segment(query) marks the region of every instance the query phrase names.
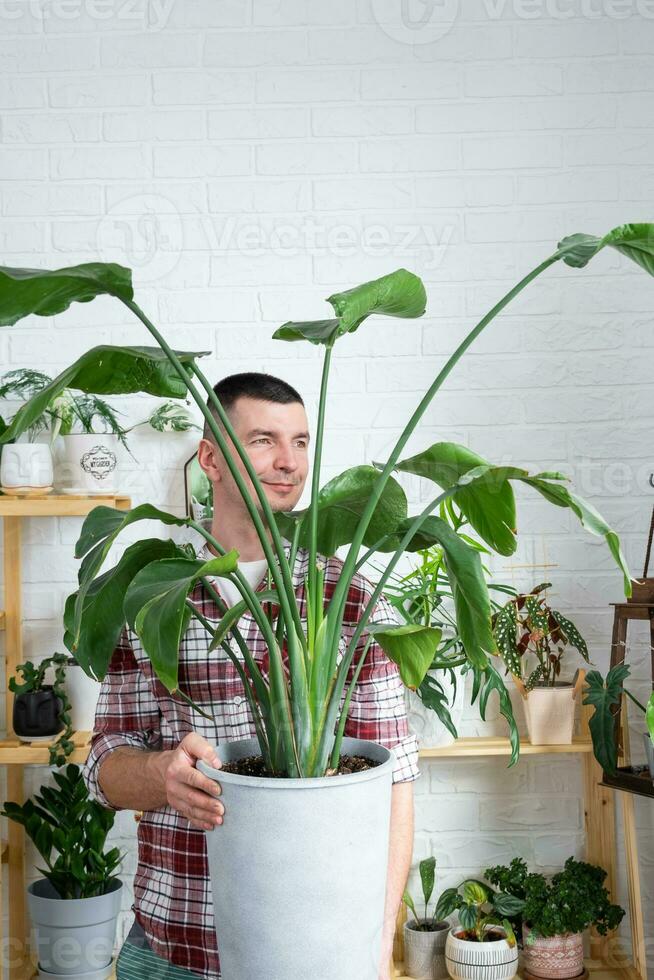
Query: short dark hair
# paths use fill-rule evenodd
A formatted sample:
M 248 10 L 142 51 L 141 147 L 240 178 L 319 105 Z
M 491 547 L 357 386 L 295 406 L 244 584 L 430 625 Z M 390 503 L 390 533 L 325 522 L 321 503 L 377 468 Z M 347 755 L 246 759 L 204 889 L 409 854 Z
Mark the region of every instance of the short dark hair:
M 282 404 L 288 404 L 296 402 L 304 405 L 303 399 L 294 387 L 283 380 L 269 374 L 253 372 L 245 372 L 228 376 L 217 383 L 213 390 L 224 410 L 229 415 L 237 399 L 241 397 L 245 397 Z M 212 435 L 206 420 L 202 437 L 211 439 Z M 207 405 L 215 418 L 217 414 L 208 400 Z

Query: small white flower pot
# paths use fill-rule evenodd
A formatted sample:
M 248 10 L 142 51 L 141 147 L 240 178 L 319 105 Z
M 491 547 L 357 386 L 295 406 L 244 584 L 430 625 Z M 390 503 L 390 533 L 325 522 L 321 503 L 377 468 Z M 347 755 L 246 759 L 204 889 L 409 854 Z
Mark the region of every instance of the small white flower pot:
M 119 456 L 119 440 L 114 434 L 67 434 L 61 437 L 61 454 L 57 464 L 57 482 L 62 493 L 77 494 L 104 494 L 116 492 L 116 472 Z
M 415 928 L 416 921 L 412 919 L 404 923 L 404 972 L 414 980 L 447 980 L 448 974 L 445 959 L 445 945 L 450 924 L 449 920 L 444 920 L 434 923 L 437 928 L 424 931 Z M 421 924 L 425 921 L 420 919 Z
M 0 461 L 0 483 L 4 493 L 46 493 L 52 491 L 53 481 L 53 462 L 50 447 L 44 443 L 18 443 L 3 445 Z
M 536 686 L 530 691 L 524 704 L 529 738 L 533 745 L 560 744 L 568 744 L 572 742 L 575 714 L 576 690 L 572 683 L 561 683 L 554 687 L 544 686 Z
M 460 924 L 451 928 L 447 936 L 445 951 L 447 970 L 452 980 L 510 980 L 517 975 L 519 954 L 517 943 L 511 947 L 507 941 L 505 931 L 499 926 L 487 925 L 485 931 L 493 930 L 502 934 L 503 938 L 494 941 L 476 942 L 458 938 L 456 934 L 464 930 Z
M 92 731 L 94 727 L 96 708 L 100 690 L 100 683 L 87 675 L 78 664 L 67 664 L 65 674 L 65 686 L 71 706 L 70 712 L 72 728 L 76 731 Z

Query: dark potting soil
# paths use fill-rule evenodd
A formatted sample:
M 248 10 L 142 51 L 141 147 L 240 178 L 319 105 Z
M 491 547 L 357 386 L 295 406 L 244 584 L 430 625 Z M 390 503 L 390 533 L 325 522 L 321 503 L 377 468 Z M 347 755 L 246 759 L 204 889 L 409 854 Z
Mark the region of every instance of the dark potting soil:
M 284 774 L 271 772 L 265 768 L 263 756 L 249 756 L 233 762 L 223 764 L 222 771 L 242 775 L 276 778 L 289 778 Z M 380 763 L 362 756 L 341 755 L 337 771 L 328 773 L 328 775 L 343 775 L 358 772 L 377 767 Z
M 459 931 L 454 935 L 459 939 L 472 942 L 477 942 L 479 941 L 474 931 Z M 484 942 L 498 941 L 506 938 L 503 933 L 493 930 L 488 930 L 484 936 Z

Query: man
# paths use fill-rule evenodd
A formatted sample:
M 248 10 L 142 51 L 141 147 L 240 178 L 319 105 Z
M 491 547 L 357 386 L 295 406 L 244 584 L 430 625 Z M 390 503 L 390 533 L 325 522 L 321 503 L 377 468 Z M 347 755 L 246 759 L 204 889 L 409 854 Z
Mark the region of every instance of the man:
M 108 808 L 143 810 L 138 829 L 139 858 L 134 887 L 135 924 L 117 960 L 117 980 L 155 975 L 172 980 L 219 977 L 219 950 L 216 943 L 204 830 L 220 831 L 222 821 L 239 817 L 225 812 L 214 782 L 204 777 L 194 765 L 199 758 L 221 767 L 213 747 L 222 740 L 236 740 L 256 735 L 237 672 L 223 650 L 207 654 L 207 633 L 197 620 L 192 620 L 180 645 L 180 688 L 214 717 L 206 719 L 178 697 L 170 695 L 158 681 L 136 635 L 126 627 L 101 688 L 92 743 L 84 773 L 90 793 Z M 413 781 L 418 775 L 416 738 L 409 732 L 399 671 L 373 642 L 352 696 L 345 735 L 376 740 L 395 750 L 396 759 L 393 780 L 389 863 L 380 980 L 388 979 L 395 921 L 411 860 L 413 829 Z M 307 418 L 301 397 L 289 384 L 268 375 L 249 373 L 224 378 L 214 389 L 253 465 L 273 510 L 292 510 L 300 499 L 309 471 L 309 438 Z M 224 458 L 206 426 L 197 457 L 213 486 L 214 512 L 211 532 L 226 550 L 238 549 L 240 566 L 256 588 L 267 568 L 261 543 Z M 347 597 L 354 621 L 373 591 L 369 582 L 357 574 Z M 265 663 L 265 644 L 252 618 L 243 617 L 238 625 L 260 664 Z M 218 607 L 200 583 L 189 598 L 212 624 L 221 619 Z M 292 575 L 297 596 L 301 596 L 307 552 L 300 549 Z M 327 592 L 336 584 L 343 563 L 334 558 L 326 560 L 325 579 Z M 388 622 L 394 618 L 392 608 L 383 598 L 376 607 L 370 621 Z M 219 579 L 214 583 L 228 606 L 237 600 L 230 582 Z M 240 459 L 235 457 L 251 494 L 255 493 Z M 355 654 L 355 664 L 368 636 L 364 631 Z M 199 554 L 210 558 L 207 546 Z

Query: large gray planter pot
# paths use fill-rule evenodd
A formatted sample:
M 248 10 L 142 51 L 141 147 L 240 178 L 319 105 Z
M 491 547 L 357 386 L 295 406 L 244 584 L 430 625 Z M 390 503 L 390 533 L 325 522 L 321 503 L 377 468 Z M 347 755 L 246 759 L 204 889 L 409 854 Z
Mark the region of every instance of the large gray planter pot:
M 646 755 L 647 761 L 652 779 L 654 780 L 654 744 L 651 737 L 647 731 L 643 735 Z
M 30 918 L 36 934 L 39 969 L 45 974 L 71 976 L 86 974 L 104 976 L 111 961 L 116 931 L 116 923 L 120 908 L 123 883 L 117 878 L 112 881 L 110 890 L 103 895 L 79 899 L 61 899 L 47 879 L 40 879 L 28 886 L 27 897 Z
M 447 919 L 434 923 L 437 928 L 427 931 L 415 929 L 415 919 L 404 923 L 404 973 L 413 980 L 447 980 L 448 974 L 445 959 L 445 946 L 450 923 Z M 421 919 L 421 924 L 425 921 Z
M 380 763 L 376 768 L 350 775 L 303 779 L 276 779 L 224 773 L 199 760 L 196 767 L 220 783 L 225 811 L 224 823 L 206 834 L 222 980 L 377 980 L 378 976 L 387 874 L 393 753 L 375 742 L 344 738 L 342 753 L 366 756 Z M 226 762 L 261 753 L 255 738 L 217 746 L 219 757 Z

